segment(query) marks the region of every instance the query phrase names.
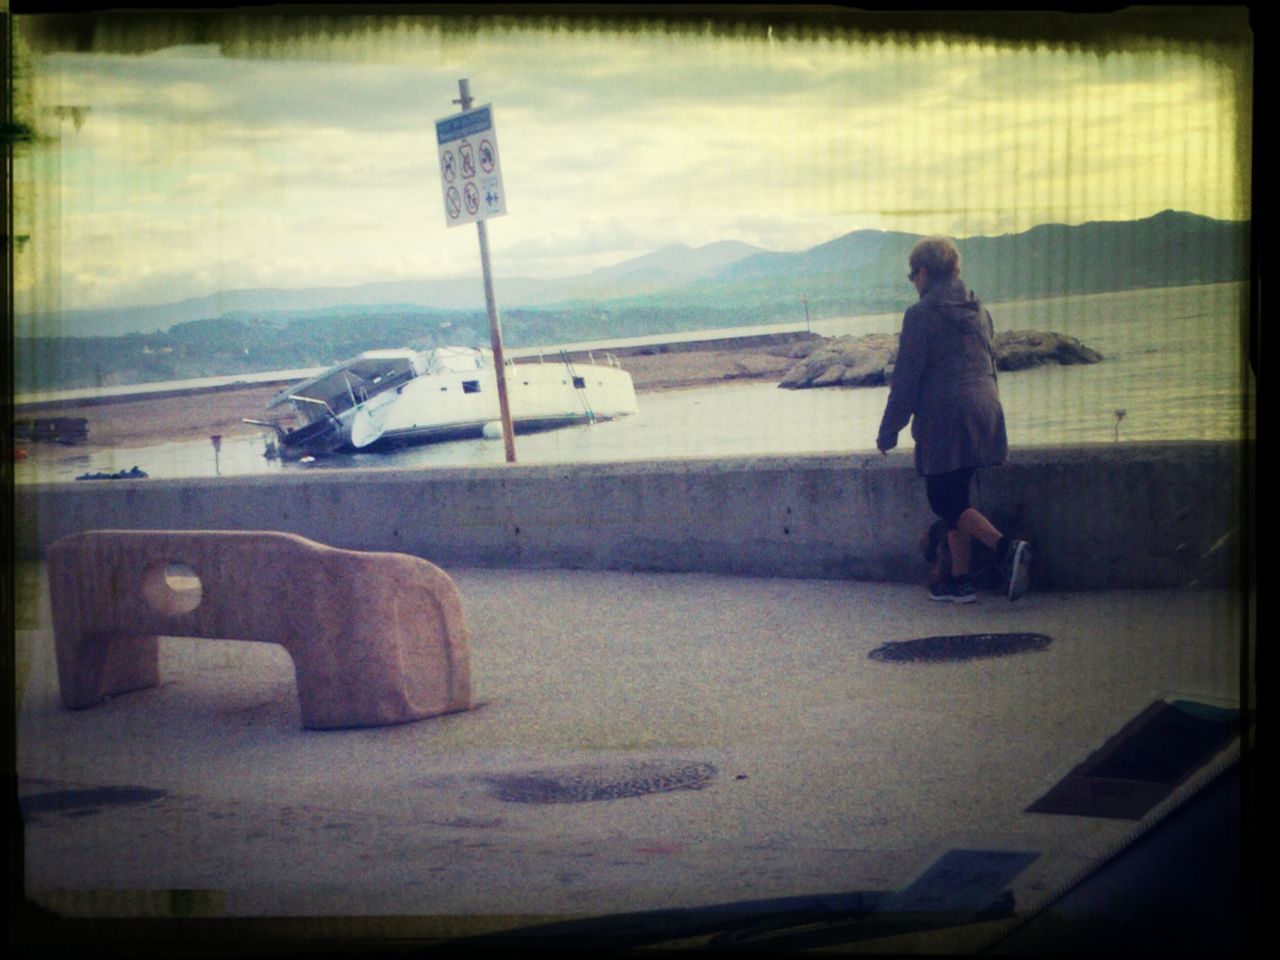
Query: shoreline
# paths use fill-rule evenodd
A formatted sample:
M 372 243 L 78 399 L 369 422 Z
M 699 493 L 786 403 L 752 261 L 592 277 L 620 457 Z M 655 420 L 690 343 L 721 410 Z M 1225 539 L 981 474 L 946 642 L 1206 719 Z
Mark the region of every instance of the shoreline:
M 86 455 L 116 448 L 131 448 L 207 440 L 215 434 L 227 439 L 262 435 L 263 427 L 242 422 L 242 417 L 269 419 L 266 404 L 281 390 L 280 383 L 223 386 L 187 392 L 60 404 L 53 408 L 32 408 L 16 414 L 14 419 L 83 418 L 87 421 L 88 439 L 80 443 L 34 442 L 15 443 L 15 448 L 26 451 L 26 459 L 43 460 L 64 457 L 70 451 Z M 650 347 L 616 352 L 623 370 L 631 374 L 638 395 L 745 381 L 779 381 L 796 360 L 789 355 L 797 340 L 806 334 L 788 335 L 766 342 L 752 341 L 738 346 L 719 348 L 700 344 L 689 348 Z

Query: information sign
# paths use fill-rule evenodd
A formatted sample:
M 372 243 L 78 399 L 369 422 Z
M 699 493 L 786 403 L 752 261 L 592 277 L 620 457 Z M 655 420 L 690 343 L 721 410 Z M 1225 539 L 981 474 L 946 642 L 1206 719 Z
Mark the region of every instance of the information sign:
M 491 104 L 437 120 L 436 125 L 446 222 L 449 227 L 475 222 L 506 214 L 505 199 Z

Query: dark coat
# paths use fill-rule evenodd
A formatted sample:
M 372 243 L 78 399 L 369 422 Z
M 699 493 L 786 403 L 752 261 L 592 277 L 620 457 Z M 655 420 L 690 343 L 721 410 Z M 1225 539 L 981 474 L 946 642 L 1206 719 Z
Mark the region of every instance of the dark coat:
M 993 324 L 990 314 L 958 277 L 927 286 L 918 302 L 905 312 L 886 408 L 878 433 L 877 446 L 884 451 L 896 446 L 898 433 L 911 420 L 917 470 L 920 475 L 934 475 L 966 468 L 1003 464 L 1008 452 L 1003 411 L 998 396 Z

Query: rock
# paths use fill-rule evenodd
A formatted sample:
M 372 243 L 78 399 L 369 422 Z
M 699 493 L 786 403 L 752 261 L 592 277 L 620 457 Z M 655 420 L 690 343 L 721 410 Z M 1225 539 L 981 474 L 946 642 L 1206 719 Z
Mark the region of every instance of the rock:
M 823 386 L 873 386 L 885 384 L 897 354 L 897 336 L 893 334 L 871 334 L 860 337 L 847 336 L 834 338 L 814 350 L 785 374 L 779 385 L 784 388 L 795 389 Z
M 813 339 L 807 339 L 799 342 L 790 347 L 786 354 L 789 358 L 796 359 L 803 359 L 811 356 L 813 352 L 821 347 L 826 338 L 816 337 Z
M 869 334 L 859 337 L 846 336 L 833 338 L 816 348 L 788 370 L 779 383 L 780 387 L 791 389 L 831 386 L 881 386 L 888 383 L 897 358 L 897 334 Z M 1100 353 L 1081 344 L 1076 338 L 1054 332 L 1022 331 L 1004 331 L 996 335 L 997 370 L 1012 371 L 1048 363 L 1067 364 L 1096 363 L 1103 359 Z
M 733 369 L 723 374 L 725 380 L 758 378 L 777 374 L 779 364 L 777 359 L 764 355 L 747 354 L 732 360 Z
M 1011 371 L 1049 363 L 1068 365 L 1099 362 L 1103 359 L 1100 353 L 1080 343 L 1076 338 L 1054 332 L 1022 331 L 1001 331 L 995 338 L 998 370 Z

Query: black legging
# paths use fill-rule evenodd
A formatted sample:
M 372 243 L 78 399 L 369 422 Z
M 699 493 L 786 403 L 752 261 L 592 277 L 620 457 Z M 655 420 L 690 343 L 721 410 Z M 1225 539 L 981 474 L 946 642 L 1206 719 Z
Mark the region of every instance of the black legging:
M 970 505 L 969 495 L 970 487 L 975 468 L 964 468 L 959 470 L 942 474 L 925 476 L 927 496 L 931 508 L 945 523 L 948 530 L 956 529 L 958 518 Z

